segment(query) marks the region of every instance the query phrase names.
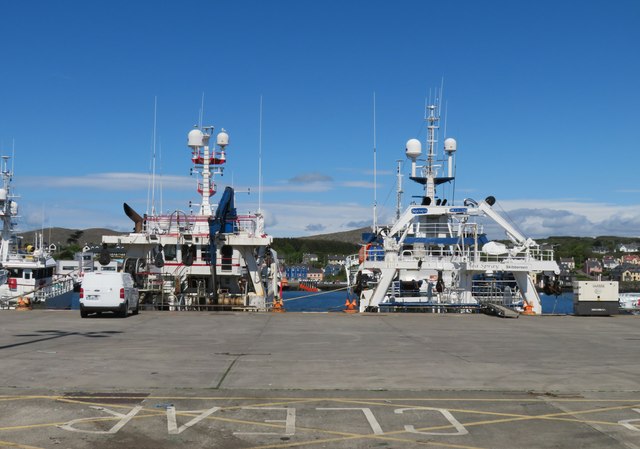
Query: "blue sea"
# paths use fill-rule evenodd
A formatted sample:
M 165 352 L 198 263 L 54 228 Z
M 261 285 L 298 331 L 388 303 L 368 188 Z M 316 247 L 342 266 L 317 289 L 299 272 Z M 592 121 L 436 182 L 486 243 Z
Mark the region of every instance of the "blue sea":
M 347 296 L 346 290 L 337 290 L 333 291 L 322 291 L 317 293 L 313 293 L 301 291 L 284 291 L 284 302 L 285 310 L 293 312 L 319 312 L 342 311 L 344 307 Z M 573 293 L 564 293 L 558 297 L 541 294 L 543 314 L 552 314 L 569 315 L 573 314 Z M 79 296 L 76 292 L 73 296 L 71 308 L 75 310 L 79 309 Z
M 317 312 L 338 311 L 343 310 L 347 294 L 345 290 L 337 291 L 324 291 L 317 293 L 312 293 L 300 291 L 284 291 L 284 306 L 287 311 L 296 312 Z M 573 314 L 573 293 L 570 292 L 557 296 L 541 294 L 542 310 L 544 314 L 552 314 L 569 315 Z

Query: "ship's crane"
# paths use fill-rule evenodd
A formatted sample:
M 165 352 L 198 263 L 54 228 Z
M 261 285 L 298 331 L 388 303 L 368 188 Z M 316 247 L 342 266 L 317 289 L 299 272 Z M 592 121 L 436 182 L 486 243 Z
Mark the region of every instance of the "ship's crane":
M 224 191 L 217 208 L 214 216 L 209 218 L 209 230 L 210 260 L 213 284 L 214 286 L 213 291 L 215 296 L 217 290 L 216 285 L 217 244 L 217 235 L 234 232 L 234 228 L 237 217 L 237 212 L 234 203 L 234 188 L 227 186 Z
M 532 238 L 527 238 L 518 231 L 492 208 L 493 204 L 495 204 L 495 199 L 493 196 L 489 196 L 483 201 L 478 204 L 478 209 L 481 211 L 499 225 L 504 230 L 511 241 L 518 246 L 512 250 L 516 254 L 523 250 L 538 246 L 538 245 Z

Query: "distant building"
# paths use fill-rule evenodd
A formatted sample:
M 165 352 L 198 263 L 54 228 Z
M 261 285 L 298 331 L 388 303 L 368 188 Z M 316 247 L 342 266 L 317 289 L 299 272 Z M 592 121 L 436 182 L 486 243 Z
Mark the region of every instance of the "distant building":
M 572 270 L 575 269 L 575 261 L 573 257 L 569 257 L 571 258 L 561 258 L 559 264 L 561 268 L 564 268 L 568 270 Z
M 302 257 L 302 263 L 304 264 L 308 264 L 319 261 L 318 260 L 318 256 L 316 254 L 312 253 L 304 253 Z
M 608 248 L 599 246 L 597 247 L 592 247 L 592 249 L 591 251 L 595 254 L 606 254 L 609 252 Z
M 621 265 L 630 264 L 636 265 L 640 265 L 640 256 L 635 254 L 631 254 L 633 255 L 623 255 L 620 259 L 620 261 Z
M 604 256 L 602 260 L 602 264 L 604 269 L 611 270 L 617 267 L 619 264 L 618 260 L 612 256 Z
M 308 269 L 307 276 L 307 280 L 318 281 L 322 281 L 324 278 L 324 274 L 323 270 L 318 268 L 311 267 Z
M 618 250 L 622 252 L 629 253 L 639 252 L 640 250 L 640 246 L 636 243 L 631 243 L 627 244 L 622 244 L 618 245 Z
M 300 265 L 287 266 L 285 270 L 286 278 L 291 281 L 294 280 L 306 280 L 308 274 L 309 266 L 302 264 Z
M 603 270 L 601 262 L 597 259 L 590 258 L 585 261 L 584 268 L 585 273 L 590 276 L 598 276 L 602 274 Z
M 341 273 L 342 269 L 343 271 L 343 266 L 339 264 L 328 264 L 324 269 L 324 275 L 327 276 L 336 276 Z
M 621 271 L 620 281 L 627 282 L 636 282 L 640 281 L 640 266 L 631 266 Z
M 330 265 L 339 265 L 343 266 L 345 263 L 345 256 L 343 255 L 328 255 L 327 258 L 327 264 Z

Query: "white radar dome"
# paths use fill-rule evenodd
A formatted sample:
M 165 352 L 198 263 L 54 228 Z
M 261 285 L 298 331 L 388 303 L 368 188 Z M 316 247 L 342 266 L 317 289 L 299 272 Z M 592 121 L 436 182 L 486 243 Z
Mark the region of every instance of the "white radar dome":
M 204 135 L 202 131 L 198 129 L 192 129 L 188 134 L 188 146 L 191 147 L 195 148 L 200 147 L 204 145 Z
M 407 141 L 406 146 L 406 157 L 412 159 L 416 159 L 421 153 L 421 142 L 417 139 L 411 139 Z
M 217 136 L 217 145 L 224 147 L 224 146 L 228 145 L 229 141 L 229 135 L 225 132 L 224 128 Z
M 447 138 L 444 142 L 444 148 L 446 152 L 452 153 L 456 151 L 457 147 L 457 143 L 455 139 L 451 138 Z

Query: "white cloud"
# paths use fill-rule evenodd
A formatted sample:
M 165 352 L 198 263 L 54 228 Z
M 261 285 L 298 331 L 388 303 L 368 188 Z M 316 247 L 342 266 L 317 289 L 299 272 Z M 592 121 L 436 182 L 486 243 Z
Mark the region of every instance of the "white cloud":
M 356 188 L 363 188 L 372 189 L 376 186 L 373 182 L 365 181 L 346 181 L 348 182 L 343 182 L 341 185 L 345 187 Z
M 150 184 L 150 175 L 141 173 L 112 172 L 114 173 L 100 173 L 71 177 L 64 177 L 46 176 L 34 178 L 30 177 L 22 177 L 20 181 L 26 185 L 32 184 L 39 185 L 43 185 L 49 188 L 91 188 L 108 191 L 116 191 L 142 189 L 148 189 Z M 181 176 L 168 176 L 156 176 L 156 186 L 173 190 L 178 189 L 193 189 L 194 182 L 193 178 Z
M 325 175 L 315 172 L 310 173 L 306 173 L 295 176 L 287 181 L 293 184 L 300 184 L 319 183 L 323 183 L 332 182 L 333 178 L 327 175 Z
M 326 234 L 354 229 L 350 224 L 371 215 L 371 209 L 358 204 L 348 203 L 329 203 L 309 202 L 295 203 L 291 202 L 283 203 L 267 203 L 263 206 L 277 218 L 277 225 L 266 230 L 271 234 L 281 237 L 293 237 L 317 234 L 319 230 Z
M 590 203 L 571 200 L 508 200 L 496 204 L 495 209 L 515 224 L 523 234 L 536 238 L 552 236 L 595 236 L 604 235 L 627 236 L 640 236 L 640 205 L 619 205 L 603 203 Z

